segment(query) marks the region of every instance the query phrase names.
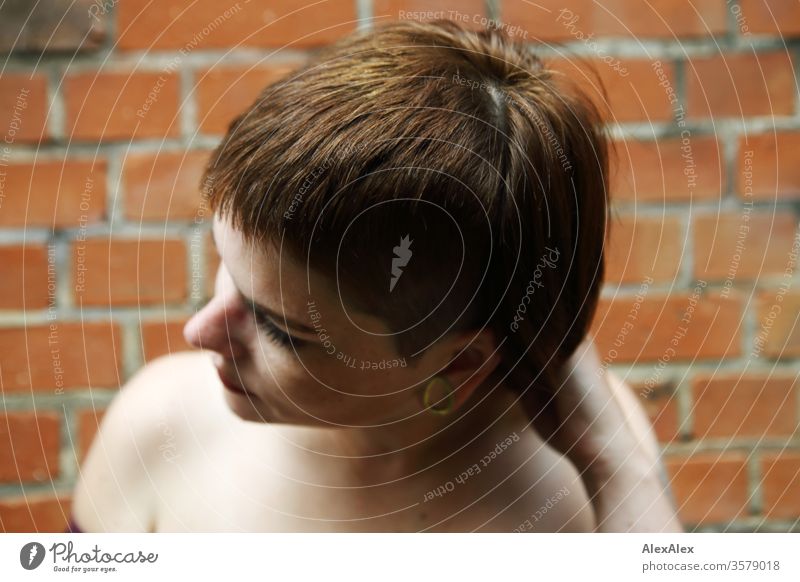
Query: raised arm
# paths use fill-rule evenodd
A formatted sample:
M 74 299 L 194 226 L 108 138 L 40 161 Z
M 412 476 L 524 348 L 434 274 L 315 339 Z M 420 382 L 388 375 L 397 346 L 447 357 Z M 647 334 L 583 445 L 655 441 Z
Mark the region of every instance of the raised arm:
M 612 372 L 603 370 L 593 339 L 588 337 L 572 357 L 564 373 L 564 382 L 556 397 L 556 407 L 559 417 L 559 427 L 551 437 L 549 442 L 567 456 L 580 472 L 595 509 L 598 532 L 682 532 L 661 458 L 660 449 L 648 418 L 629 386 Z

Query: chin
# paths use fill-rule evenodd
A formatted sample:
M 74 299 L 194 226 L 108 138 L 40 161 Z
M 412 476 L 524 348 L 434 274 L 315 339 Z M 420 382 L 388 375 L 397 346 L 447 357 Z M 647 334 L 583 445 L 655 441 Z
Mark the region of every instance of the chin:
M 277 410 L 260 400 L 250 400 L 246 397 L 230 393 L 226 391 L 224 398 L 230 410 L 238 417 L 242 420 L 251 422 L 264 424 L 303 425 L 308 426 L 314 424 L 314 419 L 309 419 L 295 418 L 287 415 L 281 411 Z
M 230 410 L 238 417 L 243 420 L 255 422 L 270 422 L 271 420 L 268 415 L 258 406 L 259 402 L 255 400 L 249 400 L 248 397 L 230 393 L 227 390 L 224 395 L 224 399 Z

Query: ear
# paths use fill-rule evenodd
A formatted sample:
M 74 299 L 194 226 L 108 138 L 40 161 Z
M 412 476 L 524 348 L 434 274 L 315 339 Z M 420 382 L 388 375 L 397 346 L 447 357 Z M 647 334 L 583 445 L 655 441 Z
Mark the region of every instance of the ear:
M 501 361 L 501 357 L 494 332 L 489 327 L 479 331 L 475 330 L 457 333 L 450 341 L 449 350 L 450 363 L 439 373 L 450 381 L 455 390 L 454 409 L 460 408 L 486 380 Z

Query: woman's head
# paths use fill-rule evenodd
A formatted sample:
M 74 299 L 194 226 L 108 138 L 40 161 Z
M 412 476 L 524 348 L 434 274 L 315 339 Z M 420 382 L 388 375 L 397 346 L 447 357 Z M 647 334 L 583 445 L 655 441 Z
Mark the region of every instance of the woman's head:
M 340 303 L 335 284 L 326 277 L 306 268 L 303 262 L 269 243 L 263 247 L 250 244 L 228 219 L 215 214 L 211 233 L 221 259 L 212 300 L 188 322 L 184 332 L 191 343 L 214 352 L 215 364 L 224 376 L 252 393 L 252 397 L 230 394 L 229 401 L 236 413 L 247 419 L 316 425 L 377 426 L 408 420 L 422 414 L 418 386 L 421 380 L 442 372 L 442 362 L 446 363 L 448 376 L 452 384 L 462 386 L 458 399 L 460 404 L 491 371 L 494 345 L 487 331 L 477 339 L 471 334 L 452 334 L 440 340 L 413 361 L 397 352 L 391 331 L 381 319 Z M 489 368 L 474 375 L 476 367 L 485 362 Z
M 537 395 L 552 387 L 557 371 L 587 333 L 602 281 L 606 215 L 607 155 L 600 114 L 584 93 L 495 29 L 475 33 L 443 20 L 426 24 L 405 21 L 354 35 L 333 46 L 291 76 L 266 88 L 258 100 L 235 120 L 213 156 L 204 178 L 204 195 L 215 213 L 214 232 L 222 257 L 215 298 L 186 326 L 188 340 L 218 352 L 219 364 L 265 402 L 264 419 L 355 424 L 390 422 L 421 412 L 419 389 L 434 375 L 446 376 L 457 389 L 456 405 L 504 385 L 523 395 L 533 412 Z M 303 345 L 286 345 L 256 329 L 252 308 L 231 286 L 234 281 L 243 295 L 278 312 L 274 322 L 285 330 L 284 316 L 306 326 Z

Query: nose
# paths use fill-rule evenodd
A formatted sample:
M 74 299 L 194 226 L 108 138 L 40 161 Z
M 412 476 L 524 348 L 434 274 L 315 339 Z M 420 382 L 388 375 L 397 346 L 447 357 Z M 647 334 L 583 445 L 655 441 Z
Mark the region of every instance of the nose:
M 184 339 L 192 346 L 199 349 L 211 350 L 222 355 L 227 359 L 235 359 L 243 357 L 246 353 L 246 345 L 241 338 L 241 332 L 244 328 L 244 320 L 246 312 L 232 294 L 223 295 L 217 294 L 201 309 L 194 314 L 185 325 L 183 331 Z

